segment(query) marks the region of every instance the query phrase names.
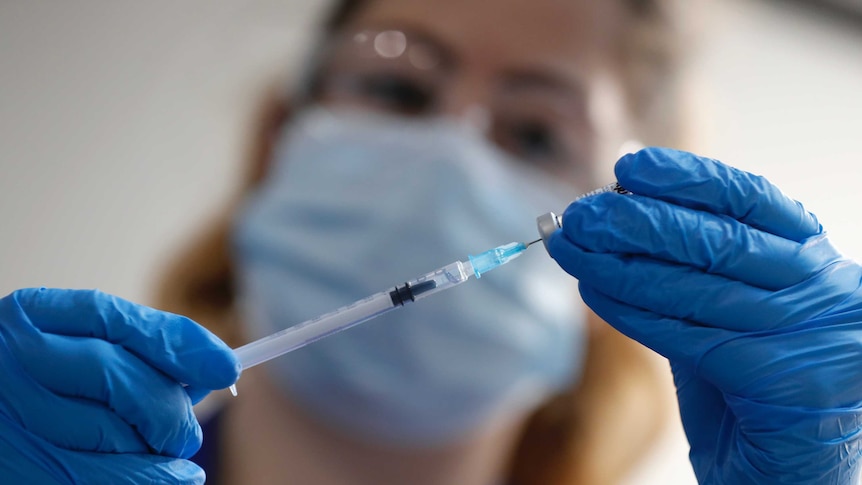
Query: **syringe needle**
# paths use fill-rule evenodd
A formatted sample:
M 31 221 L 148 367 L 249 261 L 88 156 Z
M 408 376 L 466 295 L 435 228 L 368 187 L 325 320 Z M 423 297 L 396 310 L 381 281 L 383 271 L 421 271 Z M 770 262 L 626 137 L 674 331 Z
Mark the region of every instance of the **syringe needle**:
M 525 244 L 525 248 L 526 246 L 527 248 L 536 243 L 542 241 L 542 239 L 540 238 L 538 239 Z

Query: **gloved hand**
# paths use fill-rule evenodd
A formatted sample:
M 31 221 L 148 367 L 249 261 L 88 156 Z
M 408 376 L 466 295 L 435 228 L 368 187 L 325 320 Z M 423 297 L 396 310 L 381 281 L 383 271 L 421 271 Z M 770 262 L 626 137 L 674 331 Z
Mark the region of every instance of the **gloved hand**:
M 549 238 L 549 252 L 566 271 L 579 279 L 581 296 L 594 311 L 617 329 L 670 359 L 684 426 L 691 448 L 690 458 L 700 483 L 743 484 L 841 484 L 858 483 L 862 432 L 862 267 L 838 253 L 824 234 L 816 218 L 761 177 L 742 172 L 715 161 L 672 150 L 648 149 L 621 159 L 615 168 L 619 183 L 637 195 L 603 194 L 572 203 L 563 216 L 563 227 Z
M 186 459 L 201 446 L 202 432 L 192 411 L 192 402 L 201 399 L 209 390 L 227 387 L 237 379 L 239 366 L 232 351 L 214 335 L 185 317 L 157 311 L 96 291 L 24 289 L 0 299 L 0 482 L 9 484 L 204 483 L 204 471 Z M 179 383 L 189 383 L 188 391 Z

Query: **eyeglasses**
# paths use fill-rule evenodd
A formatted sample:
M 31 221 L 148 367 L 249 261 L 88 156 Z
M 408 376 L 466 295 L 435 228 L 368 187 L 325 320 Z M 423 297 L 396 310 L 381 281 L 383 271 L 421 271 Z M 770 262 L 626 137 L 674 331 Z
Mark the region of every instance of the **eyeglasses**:
M 463 68 L 453 54 L 437 43 L 416 33 L 402 30 L 363 31 L 335 35 L 325 47 L 310 87 L 312 99 L 323 104 L 356 107 L 411 117 L 445 115 L 446 98 L 463 76 Z M 591 176 L 593 170 L 589 158 L 594 137 L 588 118 L 584 91 L 570 88 L 558 79 L 540 72 L 509 72 L 490 82 L 482 103 L 476 103 L 484 113 L 486 134 L 492 142 L 518 160 L 557 175 L 576 180 Z

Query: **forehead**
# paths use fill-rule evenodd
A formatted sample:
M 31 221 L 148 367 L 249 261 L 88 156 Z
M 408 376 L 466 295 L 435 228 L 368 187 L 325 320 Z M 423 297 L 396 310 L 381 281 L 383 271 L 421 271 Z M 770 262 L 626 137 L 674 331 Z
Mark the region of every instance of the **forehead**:
M 463 65 L 473 68 L 493 69 L 498 68 L 547 67 L 560 71 L 580 72 L 589 67 L 607 61 L 623 15 L 619 0 L 369 0 L 349 23 L 349 27 L 411 28 L 422 32 L 446 45 Z

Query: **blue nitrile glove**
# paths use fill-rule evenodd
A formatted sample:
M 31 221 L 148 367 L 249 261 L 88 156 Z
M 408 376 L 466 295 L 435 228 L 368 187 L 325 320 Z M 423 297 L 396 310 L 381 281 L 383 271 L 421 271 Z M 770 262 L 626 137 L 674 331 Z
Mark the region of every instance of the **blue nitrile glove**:
M 205 483 L 203 470 L 187 460 L 201 445 L 202 433 L 192 410 L 192 401 L 201 399 L 209 390 L 227 387 L 237 379 L 239 366 L 232 351 L 215 336 L 187 318 L 155 310 L 96 291 L 40 289 L 24 289 L 0 299 L 0 483 L 33 484 Z M 188 391 L 179 383 L 189 383 Z
M 684 427 L 691 446 L 691 461 L 700 483 L 740 484 L 858 484 L 862 410 L 862 267 L 834 250 L 815 217 L 762 178 L 713 161 L 673 150 L 647 149 L 621 159 L 615 168 L 619 183 L 638 195 L 603 194 L 573 203 L 564 214 L 563 227 L 549 239 L 549 252 L 567 272 L 580 279 L 580 291 L 586 303 L 615 328 L 668 358 L 673 369 Z

